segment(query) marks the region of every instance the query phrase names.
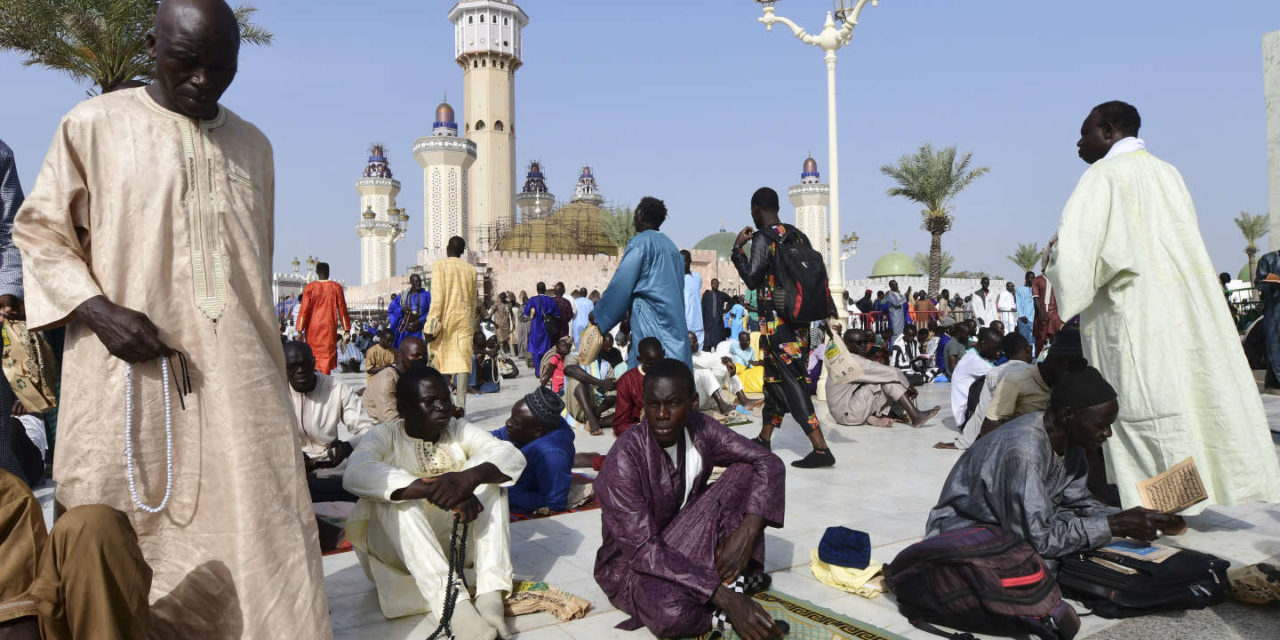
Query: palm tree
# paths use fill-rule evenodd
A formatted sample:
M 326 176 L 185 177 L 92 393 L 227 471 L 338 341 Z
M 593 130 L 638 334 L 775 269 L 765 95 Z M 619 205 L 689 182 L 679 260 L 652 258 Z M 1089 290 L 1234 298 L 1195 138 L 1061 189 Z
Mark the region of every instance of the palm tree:
M 1041 256 L 1041 250 L 1037 243 L 1019 243 L 1017 249 L 1013 255 L 1006 257 L 1011 261 L 1022 269 L 1023 273 L 1034 270 L 1035 266 L 1039 263 Z
M 943 251 L 941 254 L 941 267 L 940 276 L 945 276 L 949 274 L 954 266 L 955 258 L 950 252 Z M 913 260 L 918 268 L 923 272 L 929 272 L 929 255 L 921 252 L 918 252 L 913 255 Z
M 1258 251 L 1255 241 L 1268 233 L 1269 229 L 1269 214 L 1253 215 L 1247 212 L 1242 211 L 1239 217 L 1233 220 L 1247 241 L 1247 245 L 1244 251 L 1248 257 L 1249 278 L 1252 282 L 1255 276 L 1255 258 Z
M 78 82 L 92 83 L 99 92 L 105 92 L 124 82 L 132 80 L 152 80 L 154 64 L 146 52 L 145 35 L 153 28 L 156 4 L 155 0 L 0 0 L 0 50 L 11 50 L 24 56 L 24 65 L 38 65 L 66 73 Z M 242 4 L 234 10 L 240 26 L 241 40 L 253 45 L 270 45 L 273 33 L 249 21 L 256 8 Z
M 929 294 L 938 295 L 942 273 L 941 237 L 952 226 L 951 203 L 956 196 L 977 178 L 989 172 L 987 167 L 970 168 L 973 153 L 967 152 L 958 156 L 955 144 L 936 152 L 930 143 L 926 143 L 913 155 L 903 155 L 896 165 L 885 165 L 879 170 L 898 184 L 887 190 L 889 197 L 901 196 L 923 205 L 922 216 L 922 228 L 931 234 L 931 245 L 929 255 Z
M 634 226 L 634 212 L 629 206 L 605 208 L 601 220 L 601 225 L 605 234 L 619 249 L 623 249 L 636 234 Z

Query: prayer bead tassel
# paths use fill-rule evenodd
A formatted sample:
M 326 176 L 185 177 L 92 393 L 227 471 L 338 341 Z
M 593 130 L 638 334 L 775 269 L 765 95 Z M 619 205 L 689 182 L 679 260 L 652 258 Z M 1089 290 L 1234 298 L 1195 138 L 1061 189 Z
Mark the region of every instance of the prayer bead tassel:
M 126 394 L 125 405 L 125 453 L 128 485 L 132 500 L 137 507 L 149 513 L 156 514 L 164 510 L 171 496 L 173 473 L 173 440 L 171 398 L 169 384 L 170 371 L 168 358 L 161 358 L 161 364 L 165 418 L 166 460 L 166 481 L 164 497 L 158 506 L 152 507 L 143 502 L 136 487 L 132 440 L 133 415 L 133 367 L 131 363 L 126 363 L 125 374 L 125 390 Z

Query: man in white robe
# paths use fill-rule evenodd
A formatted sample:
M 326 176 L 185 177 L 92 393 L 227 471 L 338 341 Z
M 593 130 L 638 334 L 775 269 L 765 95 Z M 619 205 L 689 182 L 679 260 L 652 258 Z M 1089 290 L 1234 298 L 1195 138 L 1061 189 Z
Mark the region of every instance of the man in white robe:
M 372 426 L 373 419 L 363 411 L 360 397 L 334 377 L 315 371 L 315 360 L 308 343 L 296 341 L 285 344 L 286 373 L 291 390 L 290 397 L 298 425 L 302 449 L 308 460 L 308 466 L 319 463 L 323 466 L 336 466 L 352 452 L 352 442 L 340 440 L 339 426 L 345 427 L 350 436 L 360 436 Z
M 1014 331 L 1018 326 L 1018 318 L 1015 291 L 1015 286 L 1012 281 L 1005 282 L 1005 289 L 998 294 L 996 301 L 996 305 L 1000 321 L 1003 323 L 1007 331 Z
M 156 59 L 156 84 L 108 93 L 82 102 L 62 118 L 34 187 L 15 219 L 13 238 L 22 253 L 28 324 L 34 330 L 67 325 L 54 479 L 60 507 L 101 504 L 127 513 L 153 577 L 150 593 L 150 638 L 331 638 L 315 520 L 284 379 L 284 360 L 272 298 L 274 173 L 270 143 L 258 129 L 217 102 L 235 74 L 240 34 L 232 11 L 220 0 L 167 0 L 159 5 L 147 49 Z M 174 372 L 162 378 L 160 360 L 175 350 L 185 354 L 192 393 L 172 400 L 172 460 L 167 466 L 163 388 L 183 373 L 180 358 L 170 357 Z M 126 363 L 133 365 L 133 454 L 137 499 L 132 498 L 125 461 Z M 160 505 L 170 465 L 173 490 L 164 510 L 153 515 L 134 504 Z
M 1065 207 L 1046 275 L 1053 285 L 1061 318 L 1080 315 L 1084 353 L 1120 394 L 1120 412 L 1104 451 L 1108 479 L 1117 486 L 1123 506 L 1140 505 L 1136 484 L 1190 457 L 1194 459 L 1211 499 L 1182 512 L 1192 516 L 1212 504 L 1232 505 L 1254 501 L 1280 502 L 1280 469 L 1260 398 L 1201 236 L 1192 200 L 1177 169 L 1147 152 L 1137 135 L 1141 120 L 1136 109 L 1120 101 L 1098 105 L 1082 124 L 1078 155 L 1092 166 L 1086 170 Z

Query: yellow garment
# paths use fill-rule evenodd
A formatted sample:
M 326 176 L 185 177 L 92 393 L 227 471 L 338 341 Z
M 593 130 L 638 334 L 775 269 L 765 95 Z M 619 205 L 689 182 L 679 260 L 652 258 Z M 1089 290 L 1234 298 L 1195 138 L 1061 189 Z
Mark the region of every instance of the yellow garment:
M 473 266 L 461 259 L 452 257 L 438 260 L 431 267 L 431 305 L 426 324 L 426 332 L 436 336 L 429 346 L 434 367 L 444 374 L 470 373 L 472 365 L 472 347 L 476 326 L 476 272 Z
M 763 367 L 761 366 L 746 368 L 740 364 L 736 364 L 739 380 L 745 393 L 754 394 L 759 394 L 763 393 Z
M 811 551 L 811 563 L 810 567 L 815 579 L 832 587 L 867 598 L 874 598 L 880 595 L 883 590 L 879 581 L 872 582 L 880 573 L 883 567 L 881 563 L 871 561 L 866 568 L 861 570 L 833 565 L 823 562 L 816 549 Z
M 366 372 L 379 367 L 387 367 L 394 363 L 396 358 L 396 354 L 394 350 L 385 348 L 378 344 L 374 344 L 366 351 L 364 363 Z M 366 384 L 368 384 L 376 374 L 372 373 L 367 373 Z
M 314 515 L 303 472 L 303 457 L 286 385 L 284 359 L 271 292 L 274 221 L 274 173 L 270 143 L 258 129 L 222 106 L 213 120 L 193 120 L 157 105 L 144 88 L 120 90 L 83 101 L 62 118 L 33 190 L 14 220 L 13 240 L 22 253 L 28 322 L 33 330 L 66 324 L 58 448 L 55 460 L 56 498 L 67 508 L 100 503 L 128 514 L 146 562 L 152 568 L 150 633 L 156 638 L 332 638 Z M 164 513 L 151 516 L 131 501 L 124 461 L 125 366 L 72 311 L 84 301 L 97 295 L 148 315 L 165 344 L 187 355 L 193 389 L 183 408 L 172 398 L 172 495 Z M 138 494 L 146 504 L 157 505 L 164 494 L 166 461 L 165 415 L 160 364 L 154 361 L 134 365 L 134 453 Z
M 1054 287 L 1061 317 L 1080 315 L 1084 355 L 1118 391 L 1119 413 L 1104 454 L 1109 479 L 1117 485 L 1125 508 L 1142 504 L 1135 485 L 1192 456 L 1211 499 L 1182 512 L 1193 516 L 1212 504 L 1232 505 L 1255 501 L 1280 502 L 1280 468 L 1255 381 L 1246 360 L 1203 241 L 1191 197 L 1176 168 L 1139 149 L 1099 161 L 1086 170 L 1065 207 L 1046 275 Z

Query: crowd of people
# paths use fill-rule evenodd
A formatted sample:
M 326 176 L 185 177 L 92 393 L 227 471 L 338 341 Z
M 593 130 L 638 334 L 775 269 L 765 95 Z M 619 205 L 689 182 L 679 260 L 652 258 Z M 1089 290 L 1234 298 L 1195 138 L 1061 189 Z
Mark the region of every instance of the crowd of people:
M 332 638 L 320 551 L 341 536 L 350 542 L 387 618 L 424 614 L 466 639 L 508 638 L 504 601 L 512 589 L 510 514 L 555 514 L 596 499 L 602 532 L 593 575 L 607 598 L 628 617 L 618 626 L 677 638 L 729 627 L 748 640 L 782 637 L 786 629 L 749 596 L 766 586 L 763 530 L 785 526 L 787 468 L 772 450 L 772 438 L 790 417 L 812 448 L 790 465 L 801 470 L 835 466 L 820 414 L 843 426 L 922 427 L 944 415 L 958 435 L 936 447 L 962 449 L 922 530 L 930 537 L 977 524 L 1001 527 L 1026 541 L 1048 562 L 1125 536 L 1146 541 L 1186 526 L 1181 516 L 1137 507 L 1136 483 L 1190 456 L 1204 478 L 1210 505 L 1280 500 L 1280 474 L 1262 406 L 1199 235 L 1189 197 L 1176 170 L 1144 151 L 1136 108 L 1120 102 L 1098 105 L 1081 126 L 1079 154 L 1088 164 L 1037 273 L 995 292 L 987 279 L 968 296 L 898 289 L 847 303 L 861 314 L 883 312 L 882 321 L 849 327 L 829 295 L 821 317 L 798 319 L 784 254 L 811 246 L 800 230 L 780 220 L 778 193 L 765 186 L 750 197 L 751 224 L 736 235 L 731 260 L 748 292 L 734 297 L 692 271 L 690 256 L 661 231 L 669 213 L 662 200 L 645 196 L 634 209 L 635 232 L 604 292 L 538 282 L 534 294 L 479 296 L 463 237 L 450 238 L 445 255 L 392 299 L 384 322 L 355 324 L 325 262 L 297 300 L 270 300 L 273 180 L 270 146 L 259 130 L 217 102 L 234 77 L 240 35 L 234 13 L 222 0 L 165 0 L 146 44 L 157 61 L 156 82 L 87 99 L 64 117 L 34 188 L 24 202 L 10 151 L 0 143 L 0 237 L 0 293 L 0 320 L 35 333 L 67 325 L 57 405 L 61 430 L 52 464 L 57 514 L 50 531 L 31 489 L 42 481 L 25 460 L 34 445 L 14 417 L 25 412 L 7 379 L 0 388 L 0 637 Z M 468 396 L 501 393 L 511 379 L 524 384 L 507 417 L 488 424 L 467 409 Z M 923 385 L 949 383 L 950 407 L 920 407 Z M 322 502 L 350 506 L 340 532 L 315 514 Z M 750 438 L 725 425 L 758 420 L 761 430 Z M 457 546 L 464 545 L 472 579 L 464 584 Z M 575 477 L 574 468 L 599 472 L 590 483 Z M 578 451 L 579 433 L 601 446 Z

